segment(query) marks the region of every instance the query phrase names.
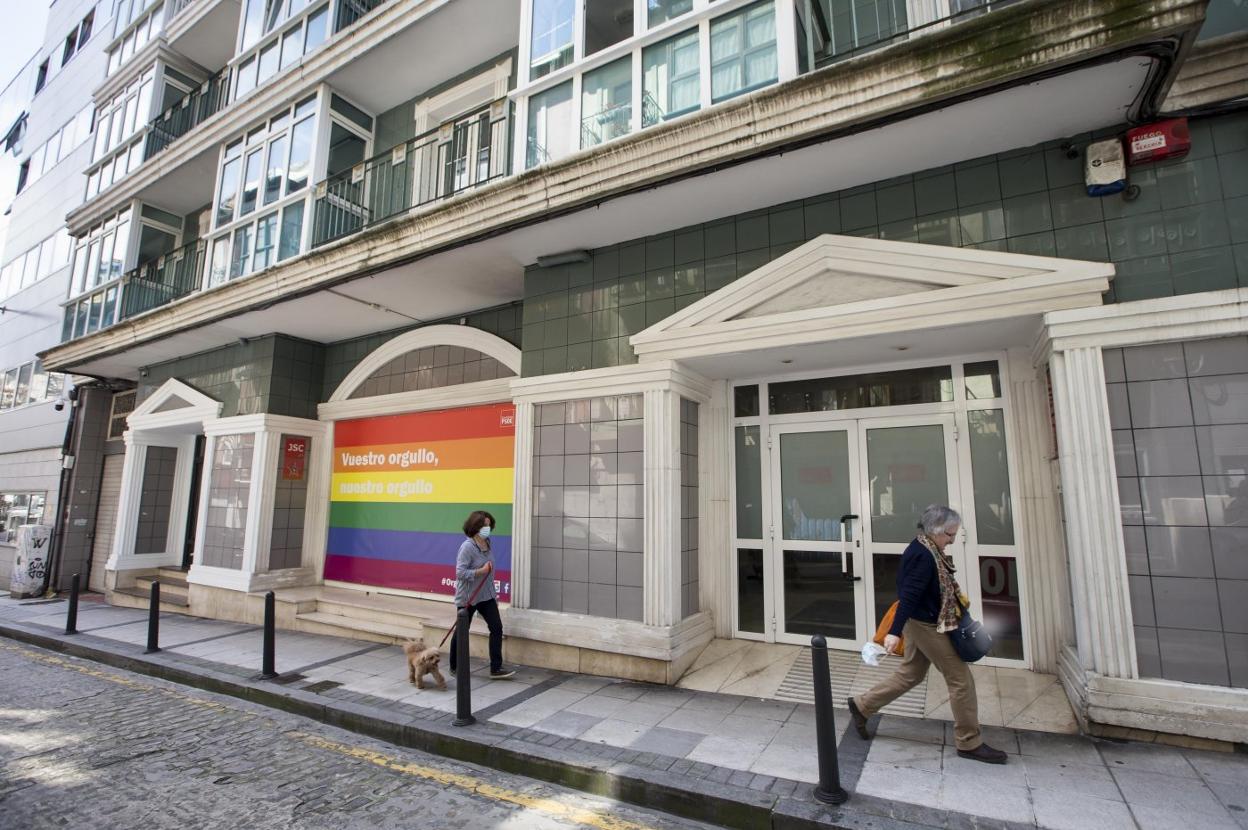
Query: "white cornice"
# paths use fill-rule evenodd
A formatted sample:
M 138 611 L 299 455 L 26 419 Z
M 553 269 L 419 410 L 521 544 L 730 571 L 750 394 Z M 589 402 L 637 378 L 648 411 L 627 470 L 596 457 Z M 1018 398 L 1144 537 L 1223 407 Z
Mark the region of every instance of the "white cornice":
M 710 381 L 692 370 L 670 361 L 654 361 L 646 363 L 514 379 L 510 383 L 511 396 L 516 402 L 539 403 L 612 395 L 632 394 L 650 389 L 676 391 L 699 402 L 709 401 L 712 385 Z

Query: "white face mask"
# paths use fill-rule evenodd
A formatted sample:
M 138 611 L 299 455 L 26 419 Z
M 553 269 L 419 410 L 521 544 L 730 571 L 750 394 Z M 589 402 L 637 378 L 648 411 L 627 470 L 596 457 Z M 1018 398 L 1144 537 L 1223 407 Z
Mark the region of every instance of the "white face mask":
M 479 531 L 478 535 L 482 538 L 488 539 L 490 537 L 491 529 L 489 525 L 483 525 Z

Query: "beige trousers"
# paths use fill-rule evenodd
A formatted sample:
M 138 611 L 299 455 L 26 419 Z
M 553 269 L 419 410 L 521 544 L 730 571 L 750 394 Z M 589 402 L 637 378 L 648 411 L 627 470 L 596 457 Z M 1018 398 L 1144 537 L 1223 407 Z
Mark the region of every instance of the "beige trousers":
M 982 744 L 974 681 L 969 667 L 957 654 L 947 634 L 937 633 L 935 624 L 909 619 L 902 630 L 905 646 L 902 663 L 893 675 L 867 692 L 855 698 L 855 702 L 863 715 L 870 717 L 892 701 L 922 682 L 933 664 L 942 675 L 948 687 L 952 712 L 954 717 L 956 746 L 960 750 L 974 750 Z

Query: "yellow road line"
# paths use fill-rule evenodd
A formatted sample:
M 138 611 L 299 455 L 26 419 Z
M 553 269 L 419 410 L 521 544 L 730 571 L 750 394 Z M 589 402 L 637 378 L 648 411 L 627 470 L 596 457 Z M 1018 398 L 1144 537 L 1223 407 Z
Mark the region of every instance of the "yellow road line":
M 287 735 L 312 746 L 376 765 L 380 767 L 484 796 L 490 799 L 517 805 L 600 830 L 653 830 L 650 826 L 609 815 L 574 807 L 553 799 L 533 796 L 503 788 L 466 774 L 450 772 L 406 761 L 361 747 L 344 744 L 306 733 L 288 731 Z

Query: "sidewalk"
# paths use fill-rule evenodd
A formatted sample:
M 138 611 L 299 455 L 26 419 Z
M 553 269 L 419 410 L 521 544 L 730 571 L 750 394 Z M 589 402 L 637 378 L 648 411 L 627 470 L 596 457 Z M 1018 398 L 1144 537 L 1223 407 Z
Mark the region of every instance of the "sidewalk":
M 63 636 L 66 601 L 0 599 L 0 635 L 100 662 L 260 702 L 414 748 L 567 785 L 728 827 L 829 827 L 901 830 L 914 827 L 1167 828 L 1178 826 L 1248 830 L 1248 756 L 986 726 L 986 741 L 1010 753 L 1007 766 L 988 766 L 956 757 L 949 723 L 884 715 L 870 744 L 848 731 L 848 712 L 836 709 L 842 783 L 852 794 L 848 805 L 832 809 L 813 800 L 811 784 L 817 780 L 813 708 L 808 705 L 667 687 L 521 667 L 512 681 L 489 681 L 484 664 L 473 661 L 473 703 L 478 725 L 460 729 L 450 725 L 455 707 L 454 679 L 446 691 L 418 690 L 407 682 L 405 661 L 398 647 L 278 630 L 276 682 L 258 680 L 262 633 L 258 627 L 173 615 L 161 615 L 161 652 L 144 656 L 147 612 L 83 600 L 76 636 Z

